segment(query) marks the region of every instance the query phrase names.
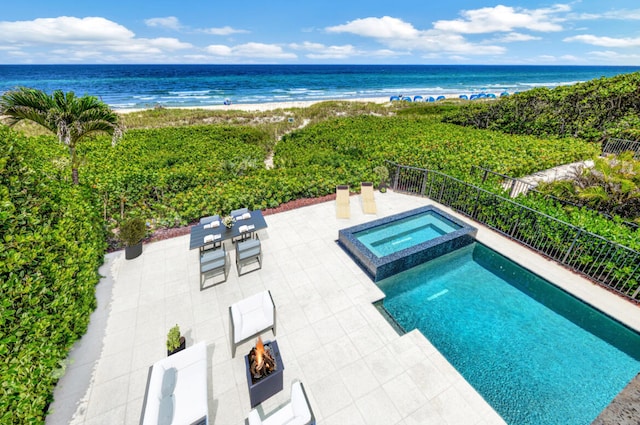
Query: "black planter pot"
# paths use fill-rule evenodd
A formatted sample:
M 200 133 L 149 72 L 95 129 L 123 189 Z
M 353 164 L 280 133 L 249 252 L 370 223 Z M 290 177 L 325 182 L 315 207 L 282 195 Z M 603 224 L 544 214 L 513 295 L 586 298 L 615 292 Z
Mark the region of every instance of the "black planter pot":
M 125 249 L 125 258 L 128 260 L 133 259 L 141 255 L 142 253 L 142 241 L 137 244 L 132 246 L 126 246 Z
M 186 342 L 185 337 L 181 336 L 179 342 L 180 340 L 180 344 L 178 348 L 172 351 L 171 350 L 167 350 L 167 355 L 169 356 L 185 349 L 186 345 Z

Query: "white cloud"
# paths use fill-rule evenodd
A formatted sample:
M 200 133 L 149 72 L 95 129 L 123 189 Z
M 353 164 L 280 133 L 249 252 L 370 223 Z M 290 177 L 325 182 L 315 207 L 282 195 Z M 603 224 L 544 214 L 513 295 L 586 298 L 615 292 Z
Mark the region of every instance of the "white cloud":
M 382 39 L 413 39 L 419 36 L 420 32 L 411 25 L 397 18 L 386 16 L 380 18 L 370 17 L 351 21 L 346 24 L 326 28 L 327 32 L 341 33 L 345 32 L 367 37 Z
M 225 26 L 225 27 L 214 28 L 210 28 L 202 30 L 202 32 L 213 35 L 219 35 L 224 36 L 233 34 L 244 33 L 250 33 L 247 30 L 235 29 L 229 26 Z
M 206 48 L 206 51 L 212 55 L 217 56 L 225 57 L 269 59 L 295 59 L 298 57 L 294 54 L 283 51 L 282 47 L 274 44 L 268 44 L 253 42 L 251 42 L 230 47 L 225 45 L 211 45 Z
M 612 51 L 593 51 L 588 53 L 588 55 L 595 58 L 602 59 L 607 63 L 615 62 L 618 63 L 622 63 L 637 64 L 640 60 L 640 54 L 622 54 L 618 52 Z
M 232 56 L 233 54 L 232 48 L 225 45 L 211 45 L 206 48 L 207 52 L 213 55 L 218 56 Z
M 145 43 L 151 46 L 156 47 L 162 50 L 173 51 L 187 49 L 194 47 L 192 44 L 179 41 L 178 39 L 172 38 L 155 38 L 153 39 L 138 39 L 141 43 Z
M 515 32 L 511 32 L 504 35 L 493 40 L 495 42 L 509 43 L 512 42 L 520 42 L 536 40 L 540 40 L 542 38 L 530 35 Z
M 143 22 L 148 26 L 151 27 L 161 27 L 176 30 L 180 29 L 181 26 L 177 17 L 172 16 L 168 16 L 170 17 L 154 18 L 147 19 Z
M 620 9 L 601 13 L 583 13 L 581 14 L 569 15 L 569 18 L 575 20 L 599 20 L 603 19 L 616 20 L 640 20 L 640 9 L 629 10 L 625 9 Z
M 321 43 L 315 43 L 306 41 L 301 44 L 293 43 L 288 46 L 295 50 L 307 51 L 306 57 L 313 59 L 319 59 L 323 60 L 330 59 L 344 59 L 346 58 L 360 55 L 352 45 L 332 46 L 327 46 Z
M 604 47 L 617 48 L 640 47 L 640 37 L 632 38 L 616 38 L 604 36 L 598 36 L 585 34 L 566 38 L 562 41 L 569 42 L 580 42 L 596 46 Z
M 385 16 L 380 18 L 371 17 L 352 21 L 346 24 L 325 28 L 329 32 L 340 33 L 345 32 L 375 39 L 393 50 L 411 50 L 468 54 L 472 55 L 501 54 L 505 52 L 504 47 L 471 43 L 462 36 L 454 33 L 432 30 L 418 30 L 412 25 L 397 18 Z
M 21 51 L 30 54 L 35 61 L 48 62 L 86 61 L 103 62 L 149 61 L 154 62 L 162 58 L 166 59 L 166 53 L 194 48 L 191 44 L 183 42 L 175 38 L 137 38 L 133 32 L 121 25 L 100 17 L 89 17 L 81 18 L 64 16 L 55 18 L 40 18 L 32 21 L 0 22 L 0 32 L 6 35 L 0 41 L 8 46 L 19 47 Z M 41 50 L 45 47 L 46 51 Z
M 80 18 L 63 16 L 56 18 L 39 18 L 32 21 L 16 21 L 12 22 L 4 21 L 0 22 L 0 31 L 3 35 L 3 42 L 7 43 L 48 44 L 78 44 L 125 41 L 134 38 L 134 33 L 123 26 L 116 23 L 100 17 L 92 17 Z
M 461 12 L 463 19 L 447 20 L 442 20 L 434 22 L 434 29 L 444 31 L 465 34 L 476 34 L 498 32 L 509 32 L 519 28 L 542 32 L 549 32 L 562 31 L 562 26 L 558 24 L 564 19 L 555 15 L 570 11 L 570 6 L 558 4 L 550 8 L 535 9 L 531 10 L 500 5 L 493 7 L 488 7 L 472 10 L 468 10 Z

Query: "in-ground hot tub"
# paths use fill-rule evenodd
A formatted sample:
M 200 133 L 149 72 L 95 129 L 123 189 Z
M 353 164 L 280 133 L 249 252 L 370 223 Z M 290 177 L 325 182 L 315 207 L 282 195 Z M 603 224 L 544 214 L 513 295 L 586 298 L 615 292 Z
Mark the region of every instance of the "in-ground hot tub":
M 478 230 L 433 206 L 427 206 L 340 230 L 338 241 L 343 247 L 368 274 L 375 282 L 391 276 L 474 242 Z

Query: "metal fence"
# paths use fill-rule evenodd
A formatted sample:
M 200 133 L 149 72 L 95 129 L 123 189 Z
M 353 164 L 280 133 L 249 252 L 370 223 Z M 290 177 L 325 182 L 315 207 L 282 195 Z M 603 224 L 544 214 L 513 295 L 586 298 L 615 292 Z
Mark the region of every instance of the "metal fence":
M 640 142 L 622 139 L 613 138 L 609 138 L 603 143 L 602 154 L 618 154 L 626 151 L 630 151 L 634 152 L 634 159 L 640 159 Z
M 471 166 L 471 175 L 479 178 L 482 183 L 488 182 L 493 182 L 497 184 L 504 190 L 508 190 L 511 198 L 515 197 L 521 194 L 526 194 L 530 192 L 536 195 L 550 199 L 563 206 L 567 206 L 579 208 L 583 208 L 587 210 L 592 211 L 608 219 L 614 219 L 611 215 L 605 213 L 591 208 L 582 203 L 577 203 L 538 191 L 534 185 L 524 181 L 477 166 Z M 640 226 L 634 222 L 620 219 L 620 223 L 633 230 L 637 230 Z
M 480 176 L 481 182 L 483 183 L 493 177 L 503 189 L 509 191 L 509 197 L 515 197 L 520 194 L 525 194 L 531 190 L 535 190 L 536 185 L 502 174 L 496 172 L 479 166 L 471 166 L 471 176 Z
M 640 253 L 621 245 L 532 209 L 516 203 L 511 200 L 469 183 L 460 180 L 437 171 L 388 163 L 393 191 L 421 195 L 447 206 L 460 213 L 552 259 L 633 300 L 640 300 Z

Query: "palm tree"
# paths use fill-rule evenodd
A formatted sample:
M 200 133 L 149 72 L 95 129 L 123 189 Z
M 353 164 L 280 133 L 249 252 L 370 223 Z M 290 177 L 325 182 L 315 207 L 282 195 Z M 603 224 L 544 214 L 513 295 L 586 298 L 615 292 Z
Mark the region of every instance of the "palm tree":
M 78 160 L 76 152 L 77 143 L 86 136 L 97 133 L 106 133 L 112 136 L 112 142 L 115 143 L 123 134 L 118 115 L 103 102 L 92 96 L 76 97 L 73 92 L 64 93 L 60 90 L 56 90 L 50 96 L 40 90 L 24 87 L 20 87 L 3 94 L 0 98 L 0 115 L 8 125 L 12 126 L 23 120 L 33 121 L 57 135 L 58 139 L 68 147 L 71 161 L 73 185 L 78 185 Z

